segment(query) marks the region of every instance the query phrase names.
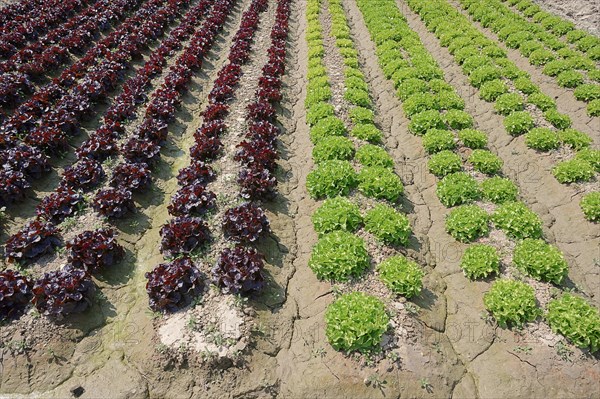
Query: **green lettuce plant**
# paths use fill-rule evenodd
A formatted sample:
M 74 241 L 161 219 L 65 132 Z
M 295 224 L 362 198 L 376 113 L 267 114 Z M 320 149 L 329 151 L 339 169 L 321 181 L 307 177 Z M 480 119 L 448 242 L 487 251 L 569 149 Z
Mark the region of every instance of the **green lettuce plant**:
M 575 89 L 574 94 L 577 100 L 588 102 L 596 99 L 600 99 L 600 85 L 596 84 L 583 84 Z
M 319 102 L 312 106 L 307 112 L 307 122 L 310 126 L 314 126 L 318 122 L 326 118 L 334 116 L 334 109 L 332 105 L 326 102 Z
M 332 136 L 330 137 L 325 137 L 319 141 L 313 148 L 312 155 L 315 162 L 318 163 L 331 160 L 351 160 L 354 155 L 354 143 L 346 137 L 340 136 Z
M 538 49 L 530 54 L 529 59 L 531 64 L 538 66 L 544 65 L 551 61 L 555 59 L 554 54 L 552 51 L 544 49 Z
M 534 128 L 527 132 L 525 136 L 525 142 L 528 147 L 536 150 L 543 151 L 548 151 L 560 147 L 560 142 L 559 135 L 555 132 L 550 129 L 541 127 L 539 128 Z
M 341 230 L 337 230 L 323 235 L 314 247 L 309 262 L 309 266 L 316 276 L 321 280 L 345 281 L 353 277 L 358 277 L 369 267 L 370 261 L 366 248 L 365 242 L 360 238 L 351 233 Z
M 445 206 L 449 207 L 472 202 L 480 198 L 480 190 L 477 181 L 467 173 L 463 172 L 457 172 L 445 176 L 439 183 L 438 181 L 436 192 L 440 200 Z
M 524 106 L 524 102 L 522 96 L 517 93 L 507 93 L 499 96 L 494 104 L 494 108 L 497 113 L 501 115 L 508 115 L 514 112 L 518 111 L 522 111 Z
M 387 244 L 398 245 L 407 245 L 411 232 L 411 227 L 408 218 L 403 214 L 397 211 L 393 208 L 384 204 L 377 204 L 374 208 L 367 212 L 364 219 L 365 225 L 365 229 L 372 234 L 379 240 Z
M 371 144 L 367 144 L 362 146 L 357 150 L 356 155 L 356 159 L 364 166 L 370 167 L 371 166 L 377 167 L 394 168 L 394 161 L 384 148 Z
M 393 256 L 385 260 L 376 267 L 380 278 L 391 291 L 407 298 L 411 298 L 420 294 L 423 285 L 422 280 L 424 273 L 421 267 L 414 262 L 401 255 Z
M 519 111 L 511 114 L 506 117 L 503 122 L 506 130 L 510 134 L 514 136 L 523 134 L 527 132 L 532 129 L 535 125 L 533 118 L 528 112 L 524 111 Z
M 589 181 L 594 177 L 595 171 L 591 164 L 585 160 L 576 158 L 569 160 L 560 162 L 553 168 L 552 172 L 556 179 L 561 183 L 569 183 L 585 181 Z
M 316 122 L 314 126 L 310 129 L 310 138 L 313 144 L 317 144 L 320 140 L 326 137 L 339 136 L 345 136 L 347 132 L 344 122 L 340 119 L 334 116 L 330 116 L 320 120 Z
M 436 109 L 445 110 L 450 110 L 454 109 L 459 110 L 463 110 L 465 106 L 465 102 L 458 94 L 453 91 L 441 91 L 435 96 L 436 100 L 435 105 L 436 103 Z
M 472 129 L 464 129 L 458 132 L 459 140 L 467 147 L 473 149 L 481 149 L 487 147 L 487 135 L 483 132 L 478 130 Z
M 540 239 L 525 239 L 519 242 L 515 248 L 513 256 L 513 262 L 515 266 L 529 275 L 539 280 L 551 282 L 559 285 L 568 272 L 568 265 L 561 252 L 555 247 L 547 243 Z
M 416 135 L 423 135 L 428 131 L 432 129 L 444 129 L 445 125 L 442 116 L 438 110 L 427 110 L 414 115 L 411 119 L 409 126 L 409 131 Z
M 600 116 L 600 99 L 595 99 L 591 101 L 590 101 L 587 107 L 587 114 L 592 117 L 595 117 Z
M 500 260 L 497 250 L 490 245 L 484 244 L 475 244 L 468 247 L 462 256 L 460 265 L 465 275 L 471 280 L 485 278 L 492 274 L 496 274 L 499 272 Z
M 561 334 L 567 338 L 575 345 L 581 348 L 588 348 L 592 353 L 597 352 L 600 348 L 600 315 L 598 310 L 581 298 L 565 292 L 561 297 L 549 301 L 548 306 L 548 311 L 545 317 L 553 331 Z
M 542 72 L 547 75 L 552 77 L 558 76 L 562 72 L 572 69 L 571 63 L 567 60 L 554 60 L 547 63 L 544 67 Z
M 586 134 L 577 130 L 569 128 L 558 132 L 559 139 L 565 144 L 577 151 L 589 147 L 593 140 Z
M 499 79 L 495 79 L 497 80 L 492 80 L 485 83 L 481 86 L 479 94 L 480 98 L 488 102 L 495 101 L 502 95 L 508 92 L 508 87 L 505 82 Z
M 443 117 L 445 122 L 450 128 L 458 130 L 462 129 L 471 128 L 474 122 L 473 117 L 469 114 L 461 110 L 455 109 L 450 109 L 445 113 Z
M 428 168 L 431 173 L 439 177 L 443 177 L 450 173 L 459 172 L 462 168 L 462 161 L 459 155 L 453 152 L 448 150 L 444 150 L 435 154 L 431 156 L 428 162 Z
M 542 223 L 538 215 L 533 212 L 522 202 L 508 202 L 499 206 L 492 216 L 492 220 L 497 227 L 505 231 L 508 236 L 519 239 L 532 238 L 540 238 L 542 234 Z
M 368 197 L 379 199 L 385 199 L 392 202 L 396 202 L 405 189 L 400 179 L 390 168 L 382 167 L 365 167 L 358 173 L 358 188 L 362 193 Z
M 497 176 L 484 180 L 481 184 L 481 191 L 484 199 L 485 199 L 496 204 L 503 204 L 501 203 L 516 201 L 518 193 L 518 189 L 514 182 L 507 178 L 504 178 Z
M 486 65 L 476 69 L 470 73 L 469 79 L 471 84 L 472 85 L 478 88 L 482 86 L 486 82 L 499 79 L 502 77 L 502 72 L 499 68 L 490 65 Z
M 545 110 L 544 115 L 545 119 L 558 129 L 566 129 L 572 126 L 572 121 L 568 115 L 559 113 L 556 109 L 550 109 L 546 111 Z
M 569 70 L 560 73 L 557 77 L 557 82 L 559 86 L 567 88 L 575 88 L 584 83 L 584 76 L 579 72 L 573 70 Z
M 492 314 L 498 325 L 504 328 L 511 326 L 520 327 L 527 322 L 534 321 L 537 317 L 541 315 L 541 311 L 538 307 L 536 302 L 534 289 L 527 284 L 519 281 L 504 279 L 499 279 L 494 282 L 489 290 L 484 296 L 484 304 L 488 311 Z
M 429 89 L 427 82 L 421 79 L 416 78 L 412 78 L 401 81 L 397 88 L 397 93 L 399 98 L 404 101 L 413 95 L 417 93 L 426 93 Z
M 487 150 L 479 149 L 475 149 L 467 160 L 473 165 L 474 169 L 482 173 L 489 174 L 494 174 L 499 173 L 503 165 L 503 162 L 501 158 Z
M 448 215 L 445 223 L 446 231 L 457 240 L 463 242 L 469 242 L 486 235 L 489 233 L 489 215 L 482 209 L 475 205 L 462 205 L 452 210 Z
M 312 171 L 307 175 L 307 189 L 312 198 L 318 199 L 325 197 L 334 197 L 340 195 L 348 195 L 351 189 L 355 187 L 357 183 L 357 176 L 351 164 L 347 161 L 334 160 L 332 161 L 325 161 L 320 164 Z
M 557 108 L 555 101 L 550 97 L 540 92 L 535 92 L 527 96 L 527 102 L 535 106 L 543 111 L 548 111 Z
M 325 316 L 327 339 L 334 349 L 344 351 L 353 352 L 351 351 L 366 352 L 379 351 L 383 335 L 388 330 L 389 317 L 386 312 L 384 304 L 378 298 L 359 292 L 354 292 L 343 295 L 328 306 Z
M 316 84 L 311 87 L 307 89 L 307 95 L 305 101 L 305 108 L 309 109 L 316 104 L 322 102 L 326 102 L 331 99 L 332 93 L 330 87 L 327 85 L 317 86 Z
M 373 111 L 367 108 L 363 107 L 353 107 L 349 112 L 349 116 L 351 121 L 355 124 L 364 123 L 374 123 L 374 115 Z
M 577 152 L 575 159 L 589 163 L 596 172 L 600 172 L 600 149 L 585 148 Z
M 529 95 L 534 93 L 539 92 L 539 87 L 532 82 L 530 78 L 525 77 L 522 77 L 515 79 L 513 83 L 516 89 L 525 94 Z
M 354 126 L 354 128 L 350 131 L 350 135 L 358 139 L 367 141 L 374 144 L 382 143 L 383 134 L 374 124 L 364 123 L 359 123 Z
M 423 136 L 422 143 L 423 141 L 423 146 L 430 155 L 443 150 L 450 150 L 456 147 L 453 133 L 449 131 L 445 130 L 437 129 L 431 129 Z
M 580 202 L 580 206 L 583 212 L 586 219 L 591 221 L 596 222 L 600 221 L 600 192 L 592 192 L 583 196 Z
M 336 230 L 342 230 L 352 232 L 356 230 L 362 223 L 363 219 L 361 215 L 359 207 L 346 197 L 333 197 L 335 198 L 326 199 L 323 203 L 313 214 L 311 218 L 315 231 L 320 235 L 326 234 Z
M 344 93 L 344 98 L 350 103 L 357 106 L 365 107 L 367 108 L 371 106 L 371 100 L 368 91 L 363 90 L 359 89 L 348 88 Z

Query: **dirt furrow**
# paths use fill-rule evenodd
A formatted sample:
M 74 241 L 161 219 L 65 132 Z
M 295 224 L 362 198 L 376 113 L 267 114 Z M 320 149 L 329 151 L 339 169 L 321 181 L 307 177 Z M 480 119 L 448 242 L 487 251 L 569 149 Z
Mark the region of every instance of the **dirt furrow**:
M 319 282 L 307 266 L 312 246 L 318 240 L 311 223 L 310 216 L 316 208 L 316 203 L 311 199 L 306 190 L 306 177 L 314 165 L 309 150 L 312 146 L 309 137 L 303 100 L 306 96 L 307 74 L 307 46 L 305 41 L 306 21 L 305 12 L 306 0 L 295 1 L 292 30 L 292 43 L 297 52 L 291 55 L 290 66 L 287 79 L 291 87 L 295 87 L 296 101 L 290 109 L 290 116 L 293 122 L 289 127 L 286 143 L 290 151 L 289 163 L 292 169 L 292 176 L 290 180 L 294 185 L 289 194 L 297 206 L 294 217 L 297 242 L 297 250 L 292 262 L 294 273 L 287 286 L 287 299 L 281 310 L 281 317 L 291 321 L 290 330 L 280 337 L 282 348 L 277 354 L 277 377 L 280 382 L 280 393 L 282 397 L 295 397 L 304 387 L 297 384 L 303 380 L 307 383 L 316 370 L 315 363 L 323 367 L 324 361 L 321 357 L 313 357 L 313 351 L 318 347 L 324 347 L 324 336 L 318 332 L 323 331 L 323 319 L 318 317 L 330 301 L 327 295 L 331 290 L 330 284 Z M 327 370 L 319 379 L 326 381 L 338 380 Z M 309 367 L 305 362 L 311 362 Z

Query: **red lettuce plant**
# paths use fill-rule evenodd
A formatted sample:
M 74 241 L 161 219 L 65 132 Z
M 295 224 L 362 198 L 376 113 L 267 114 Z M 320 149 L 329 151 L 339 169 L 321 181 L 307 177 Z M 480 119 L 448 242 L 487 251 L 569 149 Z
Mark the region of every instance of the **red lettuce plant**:
M 275 102 L 281 101 L 282 100 L 282 96 L 281 91 L 279 88 L 275 87 L 260 87 L 257 92 L 257 97 L 266 101 Z
M 210 182 L 214 181 L 216 177 L 214 170 L 208 165 L 201 161 L 197 160 L 193 160 L 191 164 L 187 167 L 180 169 L 177 178 L 178 182 L 180 186 L 185 186 L 193 184 L 200 184 L 205 185 Z
M 146 115 L 148 117 L 156 118 L 164 120 L 166 122 L 170 122 L 174 119 L 176 108 L 180 101 L 180 95 L 174 87 L 163 86 L 156 91 L 152 101 L 147 108 Z
M 79 192 L 75 191 L 70 188 L 59 188 L 56 192 L 52 193 L 45 197 L 37 207 L 36 212 L 38 216 L 54 224 L 60 223 L 67 218 L 75 215 L 78 211 L 82 209 L 85 204 L 84 196 Z
M 220 119 L 213 119 L 215 120 L 207 121 L 205 120 L 201 127 L 195 132 L 194 136 L 197 142 L 203 140 L 207 138 L 215 138 L 223 135 L 227 131 L 227 127 L 224 120 Z
M 61 129 L 53 127 L 47 127 L 34 130 L 25 138 L 25 142 L 30 145 L 38 148 L 49 154 L 59 154 L 66 151 L 69 146 L 66 134 Z
M 169 74 L 165 78 L 164 83 L 166 86 L 174 88 L 178 93 L 183 93 L 187 90 L 187 86 L 191 80 L 192 74 L 192 70 L 182 65 L 175 65 L 171 67 Z
M 160 146 L 150 141 L 139 138 L 139 137 L 134 136 L 125 143 L 121 149 L 121 152 L 126 159 L 130 162 L 137 163 L 146 163 L 150 165 L 154 163 L 159 158 L 160 152 Z
M 76 189 L 88 190 L 93 188 L 99 184 L 105 175 L 104 171 L 102 168 L 101 164 L 94 160 L 86 158 L 83 158 L 73 166 L 66 168 L 61 181 L 61 186 Z
M 23 200 L 25 197 L 25 191 L 32 186 L 21 172 L 9 169 L 0 169 L 0 206 L 4 206 L 16 202 Z
M 233 159 L 247 166 L 251 165 L 255 168 L 265 168 L 272 172 L 277 166 L 276 161 L 278 158 L 278 154 L 276 148 L 268 142 L 263 140 L 257 139 L 259 140 L 247 141 L 242 141 L 238 146 L 239 149 Z
M 40 152 L 37 148 L 25 145 L 20 145 L 15 148 L 10 149 L 6 154 L 6 161 L 8 165 L 15 170 L 20 171 L 29 176 L 35 179 L 39 179 L 44 174 L 50 171 L 51 167 L 48 161 L 48 157 L 44 154 Z
M 274 76 L 282 76 L 285 70 L 285 65 L 282 63 L 269 63 L 263 67 L 263 72 L 265 75 Z
M 275 195 L 275 188 L 277 184 L 277 180 L 269 170 L 265 168 L 251 166 L 242 170 L 241 169 L 237 180 L 241 187 L 241 196 L 247 199 L 256 200 L 263 199 L 267 200 L 272 199 Z
M 125 252 L 122 246 L 118 244 L 114 231 L 111 229 L 99 229 L 94 231 L 85 231 L 67 243 L 66 247 L 68 252 L 68 261 L 76 268 L 84 269 L 90 273 L 96 273 L 119 262 L 124 256 Z
M 263 210 L 259 207 L 251 203 L 246 203 L 227 210 L 223 216 L 222 227 L 226 236 L 233 241 L 239 243 L 247 243 L 256 241 L 262 236 L 268 233 L 270 229 L 268 219 Z
M 235 88 L 232 86 L 226 84 L 222 84 L 214 87 L 208 95 L 209 101 L 223 103 L 231 100 L 234 98 Z
M 193 159 L 206 161 L 213 160 L 217 158 L 221 152 L 223 145 L 221 141 L 218 137 L 209 137 L 205 136 L 200 138 L 198 134 L 196 138 L 196 143 L 190 150 L 190 154 Z
M 151 271 L 145 274 L 147 280 L 146 289 L 149 296 L 149 306 L 153 311 L 174 312 L 186 306 L 192 302 L 193 298 L 199 295 L 204 290 L 204 284 L 199 271 L 190 258 L 183 257 L 166 264 L 160 264 Z
M 30 222 L 23 228 L 8 239 L 5 245 L 5 256 L 9 262 L 28 262 L 48 253 L 52 253 L 54 249 L 61 246 L 61 240 L 58 234 L 58 229 L 50 223 L 47 223 L 37 219 Z
M 215 103 L 208 105 L 206 109 L 201 113 L 204 119 L 204 123 L 211 122 L 217 120 L 223 120 L 229 113 L 229 105 L 222 103 Z
M 165 141 L 167 137 L 168 133 L 168 124 L 164 121 L 160 119 L 152 118 L 146 118 L 142 124 L 138 128 L 137 134 L 141 139 L 149 141 L 153 143 L 160 143 Z
M 76 152 L 78 159 L 89 158 L 102 162 L 109 157 L 118 154 L 118 149 L 116 139 L 111 135 L 96 134 L 90 137 L 90 138 L 80 145 Z
M 36 281 L 32 289 L 34 297 L 32 301 L 35 307 L 42 313 L 46 315 L 61 317 L 68 314 L 82 312 L 90 306 L 91 300 L 91 296 L 94 291 L 94 284 L 87 272 L 81 269 L 77 269 L 71 266 L 67 266 L 61 270 L 45 273 L 43 277 Z
M 264 284 L 264 277 L 262 273 L 264 265 L 262 255 L 253 248 L 245 248 L 237 245 L 234 249 L 225 248 L 220 255 L 216 265 L 212 268 L 212 282 L 220 288 L 224 293 L 239 294 L 247 294 L 260 291 Z
M 190 217 L 176 217 L 162 227 L 160 233 L 162 238 L 161 243 L 161 252 L 169 256 L 174 256 L 180 254 L 189 254 L 199 249 L 210 240 L 210 232 L 208 227 L 200 218 Z
M 126 188 L 115 188 L 111 187 L 111 188 L 104 189 L 98 192 L 92 202 L 92 208 L 101 215 L 110 218 L 120 218 L 124 216 L 129 212 L 135 210 L 135 206 L 132 199 L 132 193 Z
M 174 216 L 180 216 L 201 215 L 212 209 L 214 209 L 216 205 L 216 196 L 213 192 L 209 190 L 202 183 L 193 183 L 182 188 L 171 198 L 171 203 L 168 207 L 169 213 Z
M 272 123 L 267 121 L 259 121 L 250 123 L 248 129 L 247 138 L 254 140 L 258 139 L 263 140 L 267 142 L 273 142 L 277 137 L 280 133 L 280 129 Z
M 32 281 L 26 276 L 22 276 L 19 272 L 8 269 L 0 272 L 0 320 L 11 319 L 16 318 L 22 314 L 32 298 Z
M 264 100 L 263 101 L 259 101 L 252 103 L 248 106 L 248 116 L 251 120 L 258 121 L 269 121 L 273 119 L 276 115 L 276 111 L 274 107 L 268 102 Z
M 120 164 L 114 169 L 112 177 L 110 181 L 110 185 L 117 188 L 121 187 L 125 187 L 133 191 L 146 189 L 151 185 L 151 173 L 146 163 L 133 163 L 125 162 Z
M 259 87 L 257 91 L 256 95 L 259 100 L 274 102 L 280 101 L 282 99 L 281 88 L 282 83 L 280 79 L 276 77 L 266 75 L 259 78 Z

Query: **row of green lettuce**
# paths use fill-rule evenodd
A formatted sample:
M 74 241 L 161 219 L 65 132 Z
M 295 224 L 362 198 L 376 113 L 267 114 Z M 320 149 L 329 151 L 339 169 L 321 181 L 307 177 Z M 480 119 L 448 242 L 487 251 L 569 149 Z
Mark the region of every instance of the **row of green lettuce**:
M 318 279 L 336 282 L 360 279 L 370 267 L 371 259 L 364 240 L 356 234 L 361 229 L 373 235 L 379 244 L 394 247 L 407 245 L 412 230 L 408 218 L 394 207 L 403 192 L 402 182 L 394 171 L 394 161 L 382 146 L 383 133 L 375 125 L 375 116 L 367 82 L 359 67 L 358 53 L 353 43 L 344 10 L 340 0 L 328 0 L 332 25 L 330 34 L 344 62 L 344 102 L 347 106 L 346 114 L 349 120 L 350 129 L 337 114 L 331 102 L 332 93 L 324 60 L 325 50 L 323 39 L 324 32 L 319 18 L 324 9 L 322 0 L 309 0 L 307 8 L 308 84 L 305 104 L 313 149 L 312 154 L 315 166 L 307 177 L 307 190 L 314 200 L 324 200 L 312 216 L 313 226 L 319 237 L 310 257 L 309 266 Z M 328 308 L 326 315 L 326 336 L 336 350 L 368 352 L 380 350 L 382 336 L 388 329 L 389 317 L 384 304 L 379 298 L 360 292 L 351 292 L 336 299 Z M 377 265 L 378 276 L 392 293 L 410 298 L 421 291 L 424 272 L 418 264 L 398 253 Z M 375 205 L 363 213 L 356 199 L 362 196 Z
M 597 37 L 583 30 L 575 28 L 575 24 L 549 12 L 545 11 L 533 1 L 529 0 L 501 0 L 515 8 L 528 18 L 557 37 L 562 39 L 566 39 L 569 43 L 573 43 L 578 50 L 589 53 L 590 58 L 597 61 L 600 60 L 600 43 Z
M 600 39 L 575 28 L 573 24 L 565 21 L 557 21 L 557 17 L 551 16 L 536 5 L 526 8 L 526 16 L 533 18 L 531 22 L 498 0 L 458 0 L 464 9 L 477 21 L 497 34 L 499 39 L 509 48 L 517 49 L 523 56 L 527 57 L 531 65 L 543 68 L 543 73 L 554 78 L 560 87 L 575 88 L 575 97 L 588 103 L 587 111 L 590 116 L 600 116 L 600 85 L 591 82 L 600 82 L 600 71 L 597 67 L 597 61 L 600 61 Z M 512 0 L 508 3 L 516 3 Z
M 524 203 L 517 201 L 517 187 L 508 179 L 496 175 L 484 181 L 481 185 L 469 174 L 461 171 L 461 154 L 483 149 L 487 141 L 485 133 L 472 129 L 473 119 L 463 112 L 464 102 L 443 79 L 443 72 L 421 42 L 418 36 L 409 26 L 393 0 L 357 0 L 374 43 L 379 63 L 386 77 L 394 83 L 405 113 L 410 120 L 410 131 L 423 137 L 423 146 L 433 156 L 428 160 L 431 172 L 442 177 L 437 186 L 439 200 L 446 206 L 459 206 L 451 211 L 446 220 L 446 230 L 459 241 L 470 242 L 488 234 L 490 221 L 517 243 L 512 259 L 517 269 L 536 279 L 557 284 L 561 283 L 566 275 L 568 267 L 560 251 L 542 239 L 542 221 Z M 600 316 L 597 310 L 580 297 L 566 293 L 550 301 L 544 316 L 554 330 L 564 335 L 577 345 L 596 351 L 600 346 Z M 539 317 L 544 312 L 537 306 L 534 288 L 522 281 L 502 278 L 495 281 L 484 297 L 485 306 L 501 326 L 520 326 Z M 497 249 L 487 244 L 475 244 L 466 249 L 460 264 L 468 278 L 483 278 L 500 272 L 500 261 Z M 438 26 L 444 26 L 449 40 L 470 31 L 457 23 L 439 1 L 421 2 L 414 1 L 409 3 L 416 12 L 427 10 L 426 14 L 439 16 L 436 20 Z M 501 160 L 492 154 L 486 152 L 488 159 L 480 164 L 479 171 L 488 174 L 500 173 Z M 484 44 L 486 49 L 497 56 L 497 48 L 487 41 L 483 43 L 480 37 L 466 36 L 462 47 Z M 497 204 L 497 209 L 490 217 L 484 210 L 471 204 L 481 198 Z M 494 70 L 495 79 L 500 78 L 500 66 L 481 66 Z M 448 119 L 448 114 L 462 116 Z M 458 145 L 462 146 L 461 151 L 454 151 Z M 514 70 L 507 62 L 503 66 Z M 452 35 L 450 25 L 456 31 Z
M 495 101 L 494 109 L 497 113 L 504 116 L 504 125 L 507 132 L 514 136 L 525 134 L 525 145 L 537 151 L 549 151 L 565 146 L 572 148 L 576 153 L 572 159 L 559 162 L 553 169 L 552 173 L 560 183 L 590 182 L 597 180 L 600 172 L 600 150 L 591 148 L 592 139 L 583 133 L 571 128 L 571 118 L 557 111 L 555 101 L 541 91 L 539 87 L 532 82 L 528 74 L 520 69 L 506 57 L 505 51 L 475 28 L 466 18 L 445 0 L 434 0 L 429 2 L 407 1 L 412 9 L 419 14 L 429 30 L 439 38 L 440 44 L 448 49 L 469 79 L 470 84 L 479 91 L 479 96 L 487 102 Z M 586 218 L 592 221 L 599 220 L 600 207 L 583 206 L 590 203 L 597 204 L 599 194 L 595 193 L 582 206 Z M 526 103 L 533 105 L 543 112 L 546 119 L 555 129 L 539 126 L 530 112 L 525 110 Z M 405 82 L 402 86 L 408 86 L 410 92 L 418 91 L 415 83 Z

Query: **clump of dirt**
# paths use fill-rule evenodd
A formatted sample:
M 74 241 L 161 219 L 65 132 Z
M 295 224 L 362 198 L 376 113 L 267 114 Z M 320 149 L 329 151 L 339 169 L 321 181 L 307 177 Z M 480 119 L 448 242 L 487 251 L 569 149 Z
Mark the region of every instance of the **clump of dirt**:
M 253 323 L 254 312 L 240 299 L 229 296 L 224 298 L 214 290 L 209 290 L 202 297 L 201 306 L 196 306 L 184 312 L 178 312 L 159 319 L 155 325 L 159 342 L 157 347 L 159 352 L 164 352 L 168 351 L 172 353 L 193 352 L 204 362 L 221 362 L 225 359 L 237 359 L 248 346 Z

